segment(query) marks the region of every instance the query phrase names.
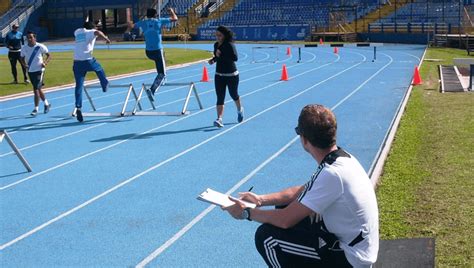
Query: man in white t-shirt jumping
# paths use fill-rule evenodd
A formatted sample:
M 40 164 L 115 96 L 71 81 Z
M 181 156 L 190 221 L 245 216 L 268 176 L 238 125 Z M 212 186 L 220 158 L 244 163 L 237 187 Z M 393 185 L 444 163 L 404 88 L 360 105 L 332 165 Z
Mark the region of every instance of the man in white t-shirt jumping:
M 234 218 L 251 220 L 263 223 L 256 231 L 255 242 L 258 251 L 269 267 L 370 267 L 377 259 L 379 244 L 378 208 L 375 194 L 371 181 L 357 159 L 336 145 L 336 136 L 337 124 L 334 114 L 322 105 L 307 105 L 301 112 L 295 130 L 304 148 L 317 162 L 318 168 L 306 184 L 289 188 L 275 193 L 259 195 L 250 192 L 240 193 L 240 198 L 254 203 L 258 206 L 277 206 L 276 209 L 249 209 L 238 199 L 231 198 L 236 204 L 225 208 Z
M 85 77 L 88 71 L 93 71 L 98 75 L 103 92 L 107 91 L 109 83 L 104 70 L 100 64 L 92 55 L 96 38 L 99 36 L 106 40 L 108 45 L 110 41 L 104 33 L 96 29 L 95 25 L 91 22 L 85 22 L 82 28 L 77 29 L 74 33 L 75 37 L 74 60 L 73 70 L 76 84 L 75 87 L 75 97 L 76 117 L 79 122 L 83 122 L 83 118 L 81 110 L 82 106 L 82 97 Z
M 51 59 L 51 55 L 49 53 L 48 48 L 44 45 L 36 41 L 36 33 L 29 31 L 27 34 L 27 45 L 24 45 L 21 49 L 20 58 L 20 62 L 22 65 L 28 72 L 29 77 L 33 87 L 34 95 L 34 109 L 31 113 L 32 116 L 36 116 L 38 112 L 40 98 L 44 103 L 44 114 L 48 113 L 51 107 L 51 105 L 46 98 L 45 94 L 42 90 L 45 68 Z M 45 59 L 43 59 L 43 55 L 47 55 Z

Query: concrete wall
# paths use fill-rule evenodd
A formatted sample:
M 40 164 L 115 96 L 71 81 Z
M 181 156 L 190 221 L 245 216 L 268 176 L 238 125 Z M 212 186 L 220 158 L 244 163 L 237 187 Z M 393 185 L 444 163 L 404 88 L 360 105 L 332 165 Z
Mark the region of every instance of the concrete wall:
M 428 34 L 399 33 L 363 33 L 358 35 L 358 40 L 363 41 L 377 42 L 388 43 L 393 43 L 414 44 L 428 44 Z

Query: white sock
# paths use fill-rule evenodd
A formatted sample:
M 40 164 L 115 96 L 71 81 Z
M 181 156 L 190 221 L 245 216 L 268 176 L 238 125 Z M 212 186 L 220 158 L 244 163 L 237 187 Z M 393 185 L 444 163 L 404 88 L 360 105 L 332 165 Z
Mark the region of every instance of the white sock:
M 47 107 L 49 104 L 48 100 L 46 99 L 45 98 L 44 103 Z
M 39 106 L 35 106 L 34 110 L 37 111 L 39 110 Z

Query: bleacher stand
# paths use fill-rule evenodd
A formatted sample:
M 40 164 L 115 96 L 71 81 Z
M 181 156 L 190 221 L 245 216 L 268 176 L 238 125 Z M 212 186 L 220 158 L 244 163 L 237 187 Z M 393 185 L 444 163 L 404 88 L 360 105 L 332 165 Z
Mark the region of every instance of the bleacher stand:
M 454 24 L 456 25 L 460 23 L 460 2 L 456 0 L 447 0 L 435 2 L 433 1 L 419 0 L 407 4 L 397 9 L 397 10 L 386 17 L 379 20 L 380 23 L 443 23 Z
M 323 27 L 328 25 L 330 8 L 334 1 L 326 0 L 316 1 L 310 0 L 242 0 L 234 9 L 226 14 L 222 18 L 215 20 L 211 20 L 202 26 L 207 27 L 212 27 L 220 25 L 232 25 L 236 26 L 245 25 L 274 25 L 297 24 L 309 24 Z M 349 6 L 353 5 L 357 6 L 357 13 L 359 17 L 363 16 L 377 7 L 378 0 L 365 1 L 361 2 L 356 0 L 345 1 L 345 5 Z M 352 21 L 356 19 L 355 12 L 347 12 L 347 21 Z
M 177 15 L 180 16 L 185 16 L 189 10 L 198 0 L 169 0 L 167 4 L 162 8 L 162 12 L 166 12 L 166 10 L 170 7 L 174 8 Z

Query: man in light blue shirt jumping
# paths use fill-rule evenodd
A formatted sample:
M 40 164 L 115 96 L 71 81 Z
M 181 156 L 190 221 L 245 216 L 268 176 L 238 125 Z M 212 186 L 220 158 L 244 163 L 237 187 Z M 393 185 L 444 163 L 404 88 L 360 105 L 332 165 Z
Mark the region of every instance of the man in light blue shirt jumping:
M 166 69 L 164 56 L 163 49 L 161 31 L 162 26 L 170 25 L 172 21 L 173 22 L 179 20 L 175 12 L 172 8 L 167 9 L 170 14 L 170 18 L 157 18 L 157 13 L 156 9 L 149 8 L 147 11 L 146 19 L 144 19 L 136 23 L 133 27 L 136 28 L 141 28 L 143 32 L 145 37 L 146 49 L 146 53 L 147 57 L 155 62 L 156 68 L 158 73 L 150 89 L 151 90 L 147 90 L 148 97 L 153 101 L 154 100 L 153 96 L 158 88 L 160 87 L 166 75 Z

